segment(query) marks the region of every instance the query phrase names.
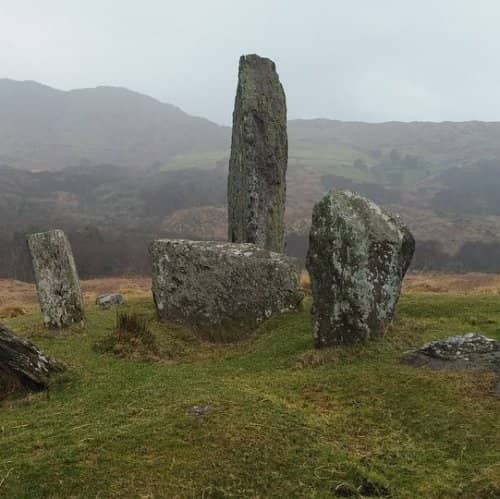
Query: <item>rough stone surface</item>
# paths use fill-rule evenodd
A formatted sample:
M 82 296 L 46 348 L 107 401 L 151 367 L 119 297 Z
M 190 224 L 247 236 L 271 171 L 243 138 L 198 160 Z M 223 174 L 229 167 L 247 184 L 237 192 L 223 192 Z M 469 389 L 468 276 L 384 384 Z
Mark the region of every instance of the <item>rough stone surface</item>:
M 232 341 L 245 337 L 267 318 L 283 312 L 296 309 L 301 303 L 303 296 L 299 286 L 295 262 L 283 255 L 267 251 L 252 244 L 241 244 L 162 239 L 153 242 L 150 247 L 153 273 L 153 295 L 160 320 L 186 325 L 206 339 L 217 341 Z
M 96 305 L 102 308 L 109 308 L 113 306 L 119 306 L 123 304 L 124 300 L 122 295 L 118 293 L 108 293 L 97 296 L 96 301 Z
M 49 327 L 59 328 L 82 322 L 84 318 L 84 304 L 76 268 L 70 245 L 62 229 L 28 235 L 28 245 L 31 255 L 34 270 L 39 301 L 45 325 Z
M 369 200 L 353 192 L 332 190 L 314 207 L 306 265 L 310 275 L 313 300 L 312 315 L 314 340 L 317 347 L 356 342 L 382 335 L 392 318 L 400 293 L 403 278 L 411 261 L 415 245 L 413 236 L 398 218 L 386 212 Z
M 284 90 L 281 84 L 273 61 L 253 54 L 240 57 L 238 84 L 233 117 L 232 139 L 228 183 L 228 237 L 231 242 L 249 242 L 275 252 L 283 252 L 285 243 L 284 228 L 284 218 L 286 191 L 286 177 L 288 150 L 286 123 L 286 103 Z
M 48 387 L 50 375 L 54 372 L 62 369 L 62 366 L 58 364 L 55 360 L 45 355 L 34 345 L 29 340 L 20 337 L 16 335 L 5 326 L 0 323 L 0 399 L 9 394 L 22 387 L 33 390 L 40 390 Z
M 435 369 L 479 369 L 496 371 L 500 373 L 500 341 L 488 338 L 480 333 L 472 332 L 463 334 L 451 336 L 443 339 L 430 342 L 425 344 L 420 348 L 406 357 L 405 362 L 412 365 L 419 366 L 425 365 Z

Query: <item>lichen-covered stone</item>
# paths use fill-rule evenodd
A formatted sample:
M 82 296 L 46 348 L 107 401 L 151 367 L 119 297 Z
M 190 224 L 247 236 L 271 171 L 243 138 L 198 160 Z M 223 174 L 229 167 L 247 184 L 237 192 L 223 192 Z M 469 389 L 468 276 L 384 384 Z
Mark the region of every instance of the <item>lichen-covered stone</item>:
M 240 57 L 238 84 L 233 117 L 232 139 L 228 183 L 228 237 L 231 242 L 252 243 L 275 252 L 283 252 L 285 243 L 284 228 L 284 216 L 286 192 L 286 177 L 288 150 L 286 123 L 286 103 L 284 90 L 281 84 L 273 61 L 253 54 Z
M 202 337 L 216 341 L 233 341 L 247 336 L 264 320 L 274 315 L 296 309 L 304 297 L 300 290 L 295 263 L 286 256 L 268 251 L 251 244 L 241 244 L 162 239 L 154 241 L 150 247 L 153 275 L 153 295 L 158 315 L 162 321 L 186 325 Z
M 47 327 L 60 328 L 84 321 L 84 304 L 77 272 L 70 244 L 62 230 L 53 230 L 48 232 L 32 234 L 28 236 L 28 246 L 31 254 L 38 296 L 44 322 Z
M 415 351 L 408 354 L 402 359 L 404 363 L 416 367 L 426 367 L 436 370 L 468 370 L 491 371 L 499 375 L 493 394 L 500 399 L 500 341 L 487 337 L 480 333 L 473 332 L 455 335 L 427 343 Z
M 355 342 L 382 335 L 392 318 L 400 293 L 403 278 L 411 261 L 415 245 L 413 236 L 398 218 L 386 212 L 369 200 L 353 192 L 332 190 L 314 207 L 306 266 L 310 274 L 313 299 L 312 315 L 314 340 L 316 347 Z

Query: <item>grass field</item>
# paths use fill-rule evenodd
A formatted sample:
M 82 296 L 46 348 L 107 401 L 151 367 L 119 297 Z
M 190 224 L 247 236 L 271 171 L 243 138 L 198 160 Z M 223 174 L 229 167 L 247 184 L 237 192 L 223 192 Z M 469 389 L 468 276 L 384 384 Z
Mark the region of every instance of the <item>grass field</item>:
M 407 293 L 401 298 L 395 323 L 384 339 L 364 346 L 317 351 L 312 348 L 308 301 L 303 312 L 274 319 L 264 324 L 252 340 L 233 346 L 203 344 L 185 330 L 157 325 L 152 302 L 148 297 L 130 299 L 126 308 L 146 317 L 162 351 L 160 362 L 137 362 L 94 351 L 94 344 L 113 331 L 116 312 L 98 310 L 89 303 L 86 327 L 50 333 L 42 328 L 38 312 L 6 320 L 7 325 L 30 338 L 45 351 L 67 365 L 67 371 L 55 379 L 49 392 L 5 401 L 0 405 L 0 498 L 121 498 L 329 497 L 460 498 L 496 498 L 500 496 L 500 401 L 492 396 L 495 378 L 489 373 L 434 372 L 400 364 L 404 352 L 429 340 L 460 332 L 479 330 L 500 339 L 500 298 L 493 294 Z M 199 417 L 188 414 L 191 405 L 208 406 L 208 414 Z

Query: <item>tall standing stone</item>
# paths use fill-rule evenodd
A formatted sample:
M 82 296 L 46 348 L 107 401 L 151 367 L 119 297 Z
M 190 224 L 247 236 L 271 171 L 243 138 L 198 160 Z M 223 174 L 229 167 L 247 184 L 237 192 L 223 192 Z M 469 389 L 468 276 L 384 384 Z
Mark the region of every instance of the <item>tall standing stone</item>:
M 254 55 L 241 56 L 239 63 L 239 77 L 233 117 L 232 140 L 228 184 L 228 236 L 230 242 L 243 242 L 252 243 L 275 252 L 283 252 L 285 244 L 284 221 L 288 148 L 286 125 L 286 98 L 273 61 Z
M 62 230 L 53 230 L 48 232 L 32 234 L 28 236 L 28 246 L 31 254 L 38 296 L 45 326 L 56 328 L 64 327 L 84 321 L 84 304 L 76 268 L 70 244 Z
M 392 319 L 400 293 L 403 279 L 413 256 L 415 245 L 414 237 L 398 218 L 384 211 L 373 202 L 357 194 L 347 191 L 337 191 L 331 190 L 314 208 L 306 265 L 310 274 L 313 299 L 312 315 L 314 340 L 317 347 L 355 342 L 382 335 Z

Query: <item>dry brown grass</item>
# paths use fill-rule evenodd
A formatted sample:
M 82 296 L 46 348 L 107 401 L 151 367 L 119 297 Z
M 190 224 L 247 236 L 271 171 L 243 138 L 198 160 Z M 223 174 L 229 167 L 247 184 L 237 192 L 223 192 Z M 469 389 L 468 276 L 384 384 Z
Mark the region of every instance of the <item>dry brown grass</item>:
M 310 276 L 307 270 L 303 270 L 300 275 L 300 285 L 304 291 L 309 292 L 310 292 L 311 286 Z
M 94 302 L 97 295 L 109 292 L 117 292 L 123 294 L 125 299 L 128 297 L 146 297 L 151 295 L 151 282 L 150 278 L 142 277 L 121 277 L 119 278 L 104 278 L 85 280 L 81 282 L 82 290 L 86 301 L 90 302 Z M 0 279 L 0 318 L 4 318 L 22 314 L 27 312 L 37 305 L 37 299 L 36 290 L 34 284 L 27 283 L 10 279 Z
M 432 293 L 471 294 L 500 294 L 500 274 L 473 273 L 455 274 L 436 273 L 411 273 L 406 276 L 403 285 L 403 292 L 417 293 L 421 292 Z M 302 288 L 306 291 L 310 291 L 310 277 L 307 271 L 303 270 L 300 276 L 300 283 Z
M 469 273 L 463 274 L 420 273 L 406 275 L 402 292 L 419 292 L 465 294 L 500 294 L 500 274 Z M 151 296 L 151 280 L 147 277 L 122 277 L 118 278 L 101 278 L 82 281 L 82 288 L 86 302 L 93 303 L 97 295 L 109 292 L 118 292 L 124 295 L 125 299 Z M 33 309 L 37 304 L 35 285 L 10 279 L 0 279 L 0 319 L 23 315 Z M 310 278 L 307 271 L 302 271 L 300 278 L 301 286 L 307 293 L 310 289 Z
M 455 274 L 433 273 L 414 273 L 406 276 L 403 287 L 403 292 L 423 292 L 442 293 L 465 294 L 500 294 L 500 274 L 473 273 Z

